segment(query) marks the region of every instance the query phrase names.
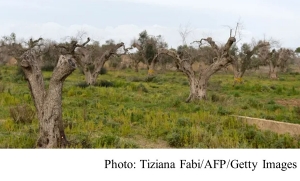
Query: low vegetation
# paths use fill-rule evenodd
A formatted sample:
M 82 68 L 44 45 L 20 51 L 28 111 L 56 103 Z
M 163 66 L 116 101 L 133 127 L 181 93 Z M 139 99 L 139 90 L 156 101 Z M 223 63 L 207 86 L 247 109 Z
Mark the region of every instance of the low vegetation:
M 300 124 L 300 113 L 299 109 L 300 103 L 300 75 L 296 73 L 287 73 L 280 75 L 280 80 L 270 80 L 268 76 L 254 75 L 245 75 L 243 84 L 233 85 L 233 74 L 221 72 L 213 75 L 209 82 L 207 100 L 197 102 L 187 103 L 183 102 L 189 94 L 188 80 L 181 72 L 169 71 L 163 74 L 158 74 L 150 79 L 147 74 L 147 70 L 134 71 L 130 69 L 116 70 L 110 70 L 99 77 L 95 87 L 85 84 L 85 76 L 78 69 L 66 79 L 63 89 L 63 120 L 66 136 L 70 143 L 68 147 L 73 148 L 215 148 L 300 148 L 300 137 L 293 137 L 287 134 L 281 135 L 267 131 L 262 131 L 252 126 L 247 125 L 235 119 L 234 115 L 256 117 Z M 1 66 L 0 97 L 0 148 L 35 148 L 39 133 L 37 116 L 31 117 L 34 106 L 27 83 L 18 72 L 17 66 Z M 52 72 L 44 71 L 44 77 L 47 87 Z

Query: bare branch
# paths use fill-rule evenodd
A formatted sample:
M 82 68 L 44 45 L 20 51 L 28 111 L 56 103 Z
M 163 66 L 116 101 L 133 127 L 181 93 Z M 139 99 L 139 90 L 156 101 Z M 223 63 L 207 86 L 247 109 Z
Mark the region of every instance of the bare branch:
M 187 45 L 186 40 L 188 36 L 192 31 L 189 26 L 189 25 L 184 26 L 186 27 L 182 27 L 180 24 L 179 33 L 182 39 L 182 45 L 186 45 L 186 43 Z

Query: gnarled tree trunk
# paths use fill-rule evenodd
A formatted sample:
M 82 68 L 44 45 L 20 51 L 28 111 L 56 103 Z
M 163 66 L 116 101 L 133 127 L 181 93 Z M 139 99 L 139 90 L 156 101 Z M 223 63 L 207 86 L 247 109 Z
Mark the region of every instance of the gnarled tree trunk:
M 244 81 L 242 79 L 244 72 L 238 71 L 234 71 L 234 84 L 240 84 Z
M 242 49 L 242 51 L 239 57 L 235 57 L 233 62 L 232 64 L 234 72 L 234 85 L 237 83 L 242 83 L 242 78 L 244 74 L 249 67 L 251 63 L 252 59 L 250 58 L 261 48 L 269 46 L 269 42 L 266 42 L 260 41 L 251 49 L 250 50 L 250 45 L 246 44 L 243 44 Z
M 45 87 L 42 73 L 40 68 L 38 64 L 38 59 L 32 51 L 33 50 L 29 50 L 22 55 L 21 66 L 25 74 L 26 78 L 28 82 L 38 115 L 39 123 L 39 137 L 37 143 L 37 147 L 44 148 L 52 148 L 63 147 L 67 146 L 67 140 L 64 131 L 62 120 L 62 93 L 63 83 L 66 78 L 75 70 L 75 65 L 74 60 L 71 56 L 65 55 L 61 55 L 51 77 L 48 91 L 45 90 Z
M 242 65 L 243 67 L 241 60 L 235 59 L 232 64 L 234 76 L 234 85 L 238 83 L 242 83 L 242 78 L 246 69 L 242 69 Z
M 109 49 L 105 51 L 102 55 L 93 59 L 91 55 L 93 53 L 90 51 L 85 47 L 83 47 L 78 50 L 82 57 L 78 59 L 75 60 L 77 60 L 77 64 L 82 68 L 85 75 L 85 79 L 88 85 L 95 85 L 97 80 L 97 78 L 106 61 L 113 55 L 116 55 L 117 50 L 121 47 L 124 47 L 124 43 L 122 41 L 121 43 L 114 45 Z
M 231 46 L 236 40 L 234 37 L 230 37 L 225 45 L 223 49 L 220 50 L 213 40 L 210 37 L 206 39 L 201 39 L 200 44 L 202 40 L 207 41 L 218 55 L 216 58 L 216 61 L 202 71 L 197 75 L 192 66 L 192 61 L 189 59 L 183 59 L 177 52 L 170 50 L 165 49 L 161 49 L 159 50 L 159 54 L 165 54 L 174 58 L 176 64 L 180 71 L 184 73 L 188 77 L 190 86 L 190 92 L 189 96 L 186 101 L 186 102 L 195 101 L 206 99 L 207 85 L 209 80 L 212 75 L 233 61 L 233 57 L 228 53 Z
M 156 54 L 150 64 L 148 68 L 148 76 L 154 76 L 155 74 L 155 66 L 157 61 L 158 55 L 159 54 Z
M 278 79 L 277 73 L 277 69 L 278 69 L 276 65 L 275 66 L 271 60 L 269 63 L 269 78 L 272 79 Z
M 208 82 L 207 79 L 203 78 L 198 79 L 195 77 L 191 77 L 190 79 L 189 77 L 190 92 L 189 96 L 186 100 L 186 102 L 188 102 L 198 100 L 205 100 L 207 97 L 207 86 Z

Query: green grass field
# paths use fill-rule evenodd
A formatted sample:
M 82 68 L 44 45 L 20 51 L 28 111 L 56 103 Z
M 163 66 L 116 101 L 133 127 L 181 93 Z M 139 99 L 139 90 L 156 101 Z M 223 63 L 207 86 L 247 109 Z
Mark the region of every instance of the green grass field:
M 169 71 L 163 74 L 158 74 L 154 79 L 147 79 L 146 69 L 137 73 L 129 69 L 122 70 L 108 70 L 107 74 L 98 76 L 98 86 L 92 87 L 86 87 L 84 83 L 84 76 L 77 69 L 65 82 L 63 92 L 63 117 L 66 135 L 71 144 L 70 148 L 300 148 L 300 137 L 293 137 L 287 134 L 281 135 L 267 131 L 261 131 L 254 127 L 245 124 L 235 119 L 232 115 L 238 115 L 269 119 L 300 124 L 300 108 L 297 104 L 300 94 L 300 77 L 297 73 L 280 75 L 280 80 L 269 80 L 266 75 L 250 75 L 244 77 L 244 84 L 233 86 L 233 75 L 229 73 L 218 73 L 210 79 L 207 101 L 188 103 L 184 102 L 189 93 L 189 87 L 187 79 L 181 72 Z M 38 134 L 38 122 L 35 116 L 32 123 L 17 123 L 10 114 L 15 107 L 21 105 L 27 105 L 34 111 L 33 102 L 26 82 L 21 76 L 16 74 L 17 67 L 0 66 L 0 148 L 34 148 Z M 48 82 L 52 72 L 44 72 L 44 79 Z M 25 113 L 21 111 L 19 116 Z

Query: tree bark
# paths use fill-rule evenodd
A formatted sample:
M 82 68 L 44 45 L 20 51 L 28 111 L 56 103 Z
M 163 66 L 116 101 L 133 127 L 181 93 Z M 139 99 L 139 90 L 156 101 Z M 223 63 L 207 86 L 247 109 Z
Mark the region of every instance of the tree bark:
M 261 42 L 257 44 L 251 49 L 253 50 L 244 50 L 243 52 L 244 56 L 239 58 L 234 58 L 234 60 L 232 64 L 233 65 L 234 75 L 234 85 L 238 83 L 242 83 L 242 78 L 244 74 L 249 67 L 249 66 L 251 63 L 251 58 L 260 48 L 269 46 L 269 43 L 267 42 Z M 245 45 L 247 45 L 246 43 Z
M 148 70 L 148 76 L 153 76 L 155 72 L 155 69 L 154 71 L 155 66 L 154 62 L 151 62 L 151 63 Z
M 198 79 L 196 77 L 193 77 L 189 78 L 190 89 L 190 93 L 188 99 L 187 97 L 186 102 L 201 100 L 203 100 L 207 99 L 207 84 L 208 82 L 206 78 L 202 78 Z
M 277 72 L 277 66 L 272 63 L 274 62 L 270 61 L 269 64 L 269 78 L 272 79 L 278 79 Z
M 156 54 L 153 58 L 149 66 L 148 71 L 148 76 L 154 76 L 155 74 L 155 66 L 157 62 L 158 56 L 160 55 Z
M 242 82 L 242 78 L 246 70 L 247 69 L 250 62 L 251 61 L 246 61 L 250 59 L 246 59 L 246 57 L 244 60 L 240 60 L 237 58 L 235 58 L 232 64 L 234 75 L 234 85 L 239 84 L 243 83 Z
M 190 88 L 190 92 L 189 96 L 186 100 L 186 102 L 205 100 L 207 97 L 206 93 L 207 91 L 207 84 L 211 76 L 218 71 L 233 61 L 233 57 L 229 54 L 229 50 L 231 46 L 236 40 L 234 37 L 230 37 L 225 45 L 223 49 L 220 50 L 213 40 L 210 37 L 206 39 L 202 39 L 201 41 L 204 40 L 208 42 L 217 54 L 216 61 L 202 71 L 197 75 L 192 66 L 192 61 L 191 61 L 187 59 L 182 59 L 178 53 L 174 51 L 165 49 L 161 49 L 159 50 L 159 54 L 165 54 L 174 58 L 176 65 L 179 69 L 182 72 L 188 77 Z
M 105 51 L 101 56 L 94 59 L 91 58 L 91 52 L 84 47 L 83 47 L 78 50 L 81 54 L 83 56 L 79 59 L 77 59 L 77 61 L 78 65 L 82 68 L 85 75 L 85 78 L 88 85 L 95 85 L 97 80 L 97 78 L 106 61 L 113 55 L 117 53 L 116 52 L 120 47 L 124 47 L 124 43 L 121 42 L 121 43 L 115 45 L 108 50 Z
M 38 64 L 38 59 L 30 49 L 29 51 L 25 52 L 22 57 L 21 66 L 24 72 L 28 82 L 38 115 L 39 123 L 39 137 L 37 141 L 37 147 L 42 148 L 52 148 L 63 147 L 67 146 L 67 140 L 64 131 L 62 120 L 62 93 L 63 83 L 66 78 L 75 70 L 75 65 L 74 60 L 71 56 L 65 55 L 61 55 L 51 77 L 49 85 L 49 90 L 46 92 L 43 78 L 41 70 Z
M 134 68 L 135 72 L 139 72 L 138 65 L 139 67 L 139 63 L 135 63 L 134 66 Z
M 94 80 L 95 81 L 92 77 L 92 75 L 91 71 L 87 70 L 88 71 L 84 71 L 85 79 L 86 83 L 89 85 L 94 85 L 95 84 Z

